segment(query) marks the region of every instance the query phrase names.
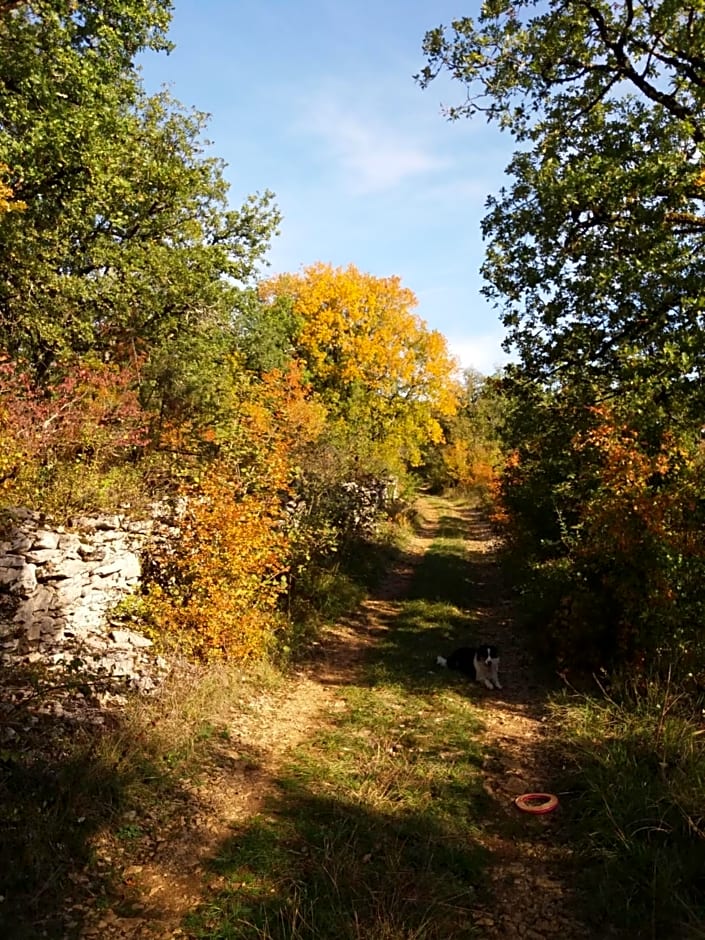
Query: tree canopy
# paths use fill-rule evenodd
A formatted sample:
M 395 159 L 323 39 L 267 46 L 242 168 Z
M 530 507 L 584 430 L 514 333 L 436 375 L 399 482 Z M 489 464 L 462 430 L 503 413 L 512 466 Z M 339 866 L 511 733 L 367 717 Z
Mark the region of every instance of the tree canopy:
M 395 277 L 380 278 L 359 271 L 353 264 L 343 269 L 320 263 L 305 268 L 302 273 L 280 275 L 261 284 L 260 295 L 268 305 L 288 297 L 299 325 L 292 339 L 294 352 L 304 361 L 313 389 L 320 394 L 333 416 L 343 419 L 360 442 L 365 438 L 380 442 L 387 454 L 414 464 L 420 461 L 420 448 L 429 440 L 441 441 L 442 433 L 439 418 L 454 413 L 457 401 L 456 365 L 441 334 L 431 330 L 413 310 L 417 302 L 414 294 Z
M 700 54 L 705 34 L 702 4 L 674 2 L 610 4 L 601 0 L 537 3 L 485 2 L 478 22 L 465 18 L 426 34 L 427 65 L 420 77 L 425 84 L 444 68 L 467 86 L 467 98 L 449 111 L 452 118 L 482 113 L 512 134 L 520 146 L 508 169 L 514 182 L 491 201 L 483 227 L 490 244 L 484 269 L 488 295 L 501 306 L 510 346 L 519 352 L 524 376 L 546 382 L 579 382 L 612 389 L 648 380 L 665 401 L 685 391 L 695 408 L 694 382 L 703 369 L 702 293 L 704 217 L 702 210 L 704 174 L 702 151 L 705 93 L 705 61 Z
M 466 99 L 448 110 L 451 118 L 482 114 L 513 136 L 516 143 L 507 186 L 491 198 L 483 229 L 489 243 L 485 263 L 486 293 L 500 308 L 509 346 L 518 355 L 503 383 L 508 395 L 505 428 L 511 451 L 502 486 L 504 504 L 526 571 L 527 603 L 534 604 L 543 635 L 589 662 L 603 662 L 606 654 L 639 665 L 646 649 L 670 650 L 672 661 L 705 663 L 700 586 L 704 575 L 702 452 L 705 359 L 704 214 L 705 180 L 705 5 L 677 0 L 646 2 L 489 0 L 476 22 L 467 17 L 426 34 L 427 65 L 418 78 L 425 85 L 445 69 L 466 86 Z
M 24 211 L 0 213 L 0 344 L 41 371 L 68 354 L 124 355 L 126 349 L 152 348 L 217 317 L 224 324 L 238 300 L 233 292 L 249 283 L 279 221 L 269 193 L 248 198 L 240 210 L 229 209 L 221 161 L 207 155 L 203 138 L 206 116 L 183 108 L 166 93 L 146 97 L 133 60 L 142 48 L 167 49 L 166 33 L 171 5 L 167 0 L 93 0 L 79 5 L 71 0 L 37 0 L 0 6 L 0 163 L 6 166 L 3 183 Z

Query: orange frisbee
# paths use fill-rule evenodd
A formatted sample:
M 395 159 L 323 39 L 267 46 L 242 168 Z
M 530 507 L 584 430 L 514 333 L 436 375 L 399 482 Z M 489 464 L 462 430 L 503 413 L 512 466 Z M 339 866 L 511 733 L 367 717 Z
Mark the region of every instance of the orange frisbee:
M 553 794 L 547 793 L 528 793 L 520 796 L 515 799 L 515 805 L 521 810 L 528 813 L 537 814 L 543 814 L 553 811 L 558 805 L 558 797 Z

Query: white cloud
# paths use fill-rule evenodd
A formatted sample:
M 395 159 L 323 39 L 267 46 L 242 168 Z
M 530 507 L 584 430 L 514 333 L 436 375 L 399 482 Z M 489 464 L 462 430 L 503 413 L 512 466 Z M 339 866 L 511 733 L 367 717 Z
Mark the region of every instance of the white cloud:
M 379 117 L 352 113 L 343 103 L 329 99 L 318 102 L 310 111 L 305 121 L 305 129 L 323 141 L 328 153 L 338 164 L 345 175 L 347 187 L 357 194 L 377 193 L 392 189 L 410 178 L 445 168 L 448 164 L 407 133 L 396 129 Z
M 458 358 L 462 368 L 473 368 L 485 375 L 490 375 L 509 361 L 510 357 L 502 350 L 501 345 L 503 337 L 501 333 L 494 333 L 458 338 L 450 336 L 446 337 L 451 354 Z

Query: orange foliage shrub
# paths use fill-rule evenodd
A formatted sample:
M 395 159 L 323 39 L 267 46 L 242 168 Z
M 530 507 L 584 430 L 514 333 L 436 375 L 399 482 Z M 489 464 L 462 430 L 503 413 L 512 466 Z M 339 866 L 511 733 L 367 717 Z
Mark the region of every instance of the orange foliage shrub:
M 154 556 L 147 604 L 149 615 L 158 633 L 176 642 L 187 654 L 203 659 L 260 657 L 270 649 L 279 623 L 275 613 L 278 599 L 287 586 L 289 542 L 283 523 L 283 503 L 303 447 L 320 433 L 325 415 L 321 407 L 309 399 L 298 367 L 294 365 L 286 372 L 274 372 L 251 384 L 239 404 L 234 434 L 220 442 L 220 457 L 191 469 L 190 477 L 179 490 L 185 509 L 179 524 L 179 538 Z
M 695 612 L 690 602 L 699 596 L 705 545 L 702 521 L 694 513 L 701 489 L 695 451 L 685 452 L 668 429 L 663 432 L 657 447 L 646 448 L 635 430 L 617 423 L 606 410 L 599 426 L 575 441 L 577 451 L 590 450 L 599 463 L 599 487 L 584 508 L 582 523 L 583 532 L 574 552 L 577 565 L 600 566 L 602 588 L 616 606 L 615 639 L 618 652 L 628 659 L 638 656 L 639 649 L 661 643 L 667 645 L 690 632 L 693 623 L 688 623 Z
M 558 398 L 540 402 L 535 412 L 516 409 L 517 427 L 524 432 L 518 447 L 508 455 L 499 486 L 495 520 L 502 524 L 507 554 L 521 588 L 522 608 L 526 621 L 536 627 L 536 638 L 546 655 L 556 656 L 565 666 L 590 669 L 629 666 L 631 675 L 647 662 L 652 669 L 662 663 L 705 687 L 705 592 L 705 450 L 695 429 L 684 420 L 670 420 L 657 407 L 631 411 L 630 403 L 616 402 L 589 408 Z
M 182 650 L 201 659 L 222 658 L 240 659 L 264 654 L 271 645 L 273 634 L 273 614 L 279 595 L 286 587 L 286 562 L 288 542 L 281 528 L 277 504 L 270 497 L 243 493 L 228 463 L 214 463 L 204 470 L 198 481 L 182 488 L 187 507 L 180 522 L 179 538 L 159 557 L 159 576 L 149 589 L 149 612 L 160 633 L 175 639 Z
M 520 465 L 520 454 L 514 449 L 506 455 L 503 467 L 497 470 L 494 479 L 490 482 L 489 491 L 492 520 L 503 533 L 508 542 L 514 537 L 517 524 L 516 516 L 507 505 L 506 495 L 518 482 L 516 472 Z
M 500 462 L 497 448 L 481 442 L 458 438 L 441 447 L 441 451 L 446 474 L 453 487 L 466 491 L 475 491 L 493 500 L 498 484 L 498 466 Z
M 703 491 L 701 459 L 696 448 L 679 444 L 671 430 L 662 430 L 658 439 L 646 441 L 636 429 L 618 421 L 608 408 L 592 409 L 597 425 L 573 438 L 574 451 L 584 461 L 582 467 L 582 498 L 575 502 L 577 518 L 565 536 L 563 558 L 547 563 L 543 573 L 563 571 L 564 587 L 549 629 L 564 650 L 575 649 L 576 644 L 599 660 L 601 653 L 635 666 L 642 662 L 649 650 L 668 649 L 671 663 L 676 655 L 688 657 L 699 642 L 704 606 L 701 587 L 705 576 L 705 535 L 702 516 Z

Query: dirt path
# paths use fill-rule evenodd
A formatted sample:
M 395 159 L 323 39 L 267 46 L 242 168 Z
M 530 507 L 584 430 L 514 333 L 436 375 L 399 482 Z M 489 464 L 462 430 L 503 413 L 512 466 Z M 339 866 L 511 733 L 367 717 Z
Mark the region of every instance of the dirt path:
M 448 510 L 463 519 L 467 533 L 466 549 L 475 591 L 478 619 L 483 625 L 485 639 L 496 642 L 501 652 L 501 692 L 495 691 L 482 700 L 482 712 L 488 756 L 483 767 L 485 789 L 493 799 L 497 817 L 493 825 L 488 825 L 480 840 L 491 852 L 493 861 L 490 871 L 494 900 L 492 908 L 478 913 L 476 922 L 483 938 L 518 937 L 530 940 L 583 940 L 591 935 L 577 919 L 570 883 L 574 869 L 572 854 L 561 838 L 562 821 L 560 805 L 554 813 L 531 816 L 523 814 L 514 805 L 516 796 L 526 793 L 552 791 L 551 782 L 555 774 L 555 756 L 551 752 L 551 732 L 545 705 L 545 690 L 535 678 L 536 668 L 513 619 L 512 602 L 505 591 L 497 557 L 498 544 L 482 510 Z
M 410 585 L 415 567 L 434 538 L 437 512 L 431 503 L 425 503 L 422 512 L 423 522 L 419 534 L 408 540 L 402 562 L 387 574 L 376 598 L 365 601 L 355 616 L 329 630 L 317 658 L 278 693 L 264 693 L 233 713 L 230 748 L 220 766 L 188 789 L 182 817 L 177 814 L 176 823 L 133 864 L 123 868 L 124 902 L 99 911 L 87 904 L 74 912 L 83 922 L 80 940 L 169 940 L 186 936 L 180 926 L 185 915 L 200 903 L 205 888 L 217 889 L 218 880 L 208 876 L 208 863 L 234 827 L 260 812 L 283 759 L 303 740 L 311 735 L 336 707 L 336 689 L 350 681 L 351 670 L 360 665 L 379 625 L 379 617 L 394 615 L 394 602 L 403 597 Z M 98 862 L 109 868 L 118 849 L 113 838 L 98 846 Z
M 260 812 L 281 764 L 295 746 L 313 734 L 336 708 L 336 690 L 346 684 L 379 630 L 393 618 L 413 579 L 413 571 L 436 534 L 439 511 L 461 518 L 468 533 L 467 550 L 481 620 L 502 648 L 504 691 L 483 697 L 482 714 L 491 755 L 484 770 L 485 786 L 497 809 L 481 840 L 492 853 L 490 876 L 496 899 L 491 910 L 477 910 L 477 930 L 481 938 L 509 937 L 574 940 L 589 936 L 571 916 L 571 897 L 561 875 L 570 859 L 551 837 L 560 815 L 521 818 L 513 803 L 514 795 L 550 786 L 550 767 L 542 757 L 546 735 L 541 690 L 532 685 L 529 659 L 513 630 L 510 605 L 504 596 L 497 568 L 493 535 L 479 510 L 455 510 L 439 500 L 425 500 L 419 505 L 424 526 L 408 546 L 404 561 L 390 573 L 376 599 L 367 601 L 348 623 L 342 623 L 329 633 L 317 660 L 294 677 L 284 691 L 264 694 L 233 714 L 230 740 L 218 767 L 190 787 L 182 816 L 175 814 L 175 823 L 139 860 L 122 871 L 126 903 L 102 910 L 77 911 L 84 925 L 80 936 L 86 940 L 188 937 L 180 928 L 184 915 L 198 904 L 207 889 L 218 888 L 218 879 L 208 874 L 208 861 L 235 826 Z M 114 846 L 106 843 L 101 849 L 106 866 L 111 863 Z

